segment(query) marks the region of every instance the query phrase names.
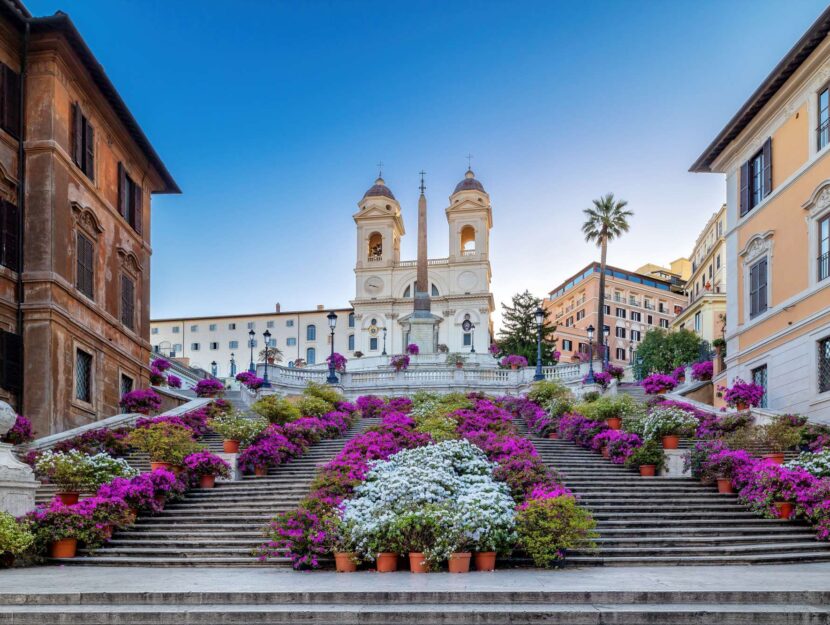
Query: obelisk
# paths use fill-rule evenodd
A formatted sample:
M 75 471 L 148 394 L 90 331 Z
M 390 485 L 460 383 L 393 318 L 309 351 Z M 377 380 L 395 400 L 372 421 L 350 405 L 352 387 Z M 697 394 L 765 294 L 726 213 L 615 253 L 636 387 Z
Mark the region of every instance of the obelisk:
M 427 206 L 425 195 L 424 173 L 422 170 L 421 175 L 420 195 L 418 205 L 418 238 L 415 293 L 413 313 L 405 318 L 408 325 L 408 342 L 418 345 L 420 353 L 427 354 L 435 353 L 437 345 L 437 329 L 441 319 L 431 313 L 430 283 L 428 273 Z

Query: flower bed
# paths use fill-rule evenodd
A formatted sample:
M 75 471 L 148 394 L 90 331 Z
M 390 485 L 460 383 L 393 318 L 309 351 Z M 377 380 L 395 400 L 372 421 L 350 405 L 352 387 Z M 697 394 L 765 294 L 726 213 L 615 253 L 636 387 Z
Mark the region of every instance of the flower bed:
M 513 368 L 526 367 L 528 363 L 527 359 L 523 356 L 519 355 L 511 354 L 502 358 L 500 362 L 500 366 L 507 368 Z
M 224 392 L 225 388 L 223 383 L 217 379 L 210 378 L 199 380 L 193 390 L 194 390 L 198 398 L 206 397 L 211 398 L 221 396 Z
M 728 388 L 720 387 L 725 401 L 730 407 L 744 408 L 749 407 L 756 407 L 760 404 L 765 392 L 764 387 L 753 383 L 748 383 L 737 377 L 733 382 L 732 386 Z

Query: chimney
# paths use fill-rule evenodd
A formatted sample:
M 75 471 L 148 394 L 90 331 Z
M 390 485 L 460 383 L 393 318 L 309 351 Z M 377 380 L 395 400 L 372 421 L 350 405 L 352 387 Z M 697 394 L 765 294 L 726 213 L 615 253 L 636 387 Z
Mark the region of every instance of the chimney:
M 276 313 L 280 313 L 281 311 L 281 305 L 278 301 L 275 306 L 275 311 Z
M 325 308 L 323 304 L 318 304 L 317 306 L 317 310 L 320 311 L 324 310 Z

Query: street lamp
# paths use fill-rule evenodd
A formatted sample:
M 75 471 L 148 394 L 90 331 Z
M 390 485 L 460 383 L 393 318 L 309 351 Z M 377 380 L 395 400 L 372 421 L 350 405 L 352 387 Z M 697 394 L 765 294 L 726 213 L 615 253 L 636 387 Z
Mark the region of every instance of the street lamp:
M 588 384 L 592 384 L 596 381 L 594 380 L 593 361 L 593 345 L 594 329 L 593 325 L 589 325 L 587 329 L 586 329 L 589 342 L 589 369 L 587 381 Z
M 544 376 L 542 372 L 542 332 L 545 316 L 545 311 L 540 307 L 537 308 L 534 314 L 537 328 L 537 356 L 536 369 L 534 377 L 534 381 L 540 381 L 544 379 Z
M 265 357 L 264 370 L 263 387 L 269 388 L 271 385 L 268 379 L 268 356 L 269 344 L 271 335 L 270 331 L 266 329 L 263 334 L 265 346 Z
M 604 370 L 608 369 L 610 354 L 610 347 L 609 342 L 610 328 L 606 325 L 603 330 L 604 342 Z
M 331 344 L 331 357 L 329 359 L 329 374 L 326 381 L 330 384 L 334 384 L 338 383 L 338 379 L 335 373 L 334 360 L 333 361 L 334 349 L 334 339 L 337 316 L 332 310 L 327 316 L 328 323 L 330 328 Z
M 252 328 L 248 333 L 249 337 L 250 359 L 249 372 L 255 374 L 256 370 L 253 353 L 255 332 Z
M 386 327 L 383 327 L 383 346 L 382 355 L 387 355 L 386 347 L 387 329 Z
M 235 357 L 234 359 L 235 354 L 231 352 L 230 357 L 230 377 L 235 377 L 236 373 L 236 366 Z
M 211 362 L 211 374 L 213 377 L 217 377 L 218 370 L 217 366 L 217 362 L 215 360 Z

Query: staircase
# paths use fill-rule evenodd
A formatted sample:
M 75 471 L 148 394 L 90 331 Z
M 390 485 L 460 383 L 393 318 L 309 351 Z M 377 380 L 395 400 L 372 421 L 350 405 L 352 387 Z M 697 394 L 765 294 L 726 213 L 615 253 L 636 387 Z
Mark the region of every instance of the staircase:
M 93 554 L 82 551 L 80 556 L 60 563 L 75 565 L 138 566 L 253 566 L 260 563 L 252 551 L 264 542 L 263 529 L 276 513 L 292 510 L 307 493 L 318 466 L 333 458 L 347 441 L 378 420 L 364 419 L 353 426 L 343 438 L 322 441 L 311 447 L 304 455 L 278 467 L 271 468 L 267 477 L 246 476 L 239 482 L 218 482 L 215 489 L 191 489 L 182 500 L 169 504 L 161 513 L 140 516 L 132 527 L 116 533 L 112 540 Z M 267 561 L 272 564 L 290 566 L 288 558 L 278 558 Z
M 566 563 L 573 565 L 639 565 L 650 566 L 673 565 L 785 563 L 830 561 L 830 543 L 817 541 L 814 532 L 802 522 L 761 518 L 739 502 L 736 495 L 720 495 L 714 486 L 706 486 L 691 478 L 640 477 L 638 473 L 604 459 L 600 455 L 579 447 L 569 441 L 543 439 L 531 435 L 540 457 L 560 473 L 565 483 L 591 511 L 596 521 L 599 535 L 597 552 L 570 554 Z M 521 431 L 526 431 L 524 424 L 516 421 Z
M 642 386 L 637 383 L 626 382 L 618 385 L 617 392 L 620 394 L 628 395 L 637 401 L 643 403 L 647 400 L 647 396 Z

